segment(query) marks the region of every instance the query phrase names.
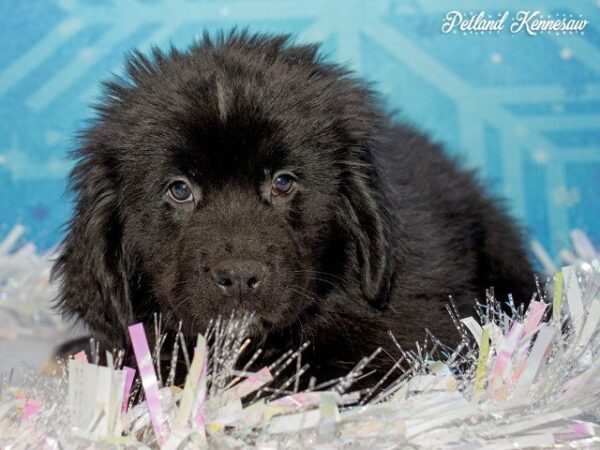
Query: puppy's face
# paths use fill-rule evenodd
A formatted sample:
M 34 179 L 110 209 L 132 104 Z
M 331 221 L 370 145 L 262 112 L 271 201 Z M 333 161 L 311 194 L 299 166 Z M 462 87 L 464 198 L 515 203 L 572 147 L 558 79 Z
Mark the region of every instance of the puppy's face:
M 314 47 L 291 47 L 282 38 L 235 36 L 216 44 L 206 40 L 187 53 L 155 54 L 153 61 L 136 54 L 128 63 L 128 80 L 109 83 L 98 121 L 84 133 L 79 161 L 72 175 L 72 187 L 77 195 L 76 212 L 55 271 L 62 277 L 61 307 L 80 316 L 95 330 L 109 335 L 137 320 L 145 320 L 157 311 L 171 328 L 181 320 L 187 333 L 202 331 L 211 318 L 238 310 L 256 312 L 255 331 L 264 332 L 285 327 L 314 312 L 334 291 L 359 296 L 377 306 L 386 300 L 392 270 L 388 227 L 379 186 L 370 151 L 376 143 L 380 117 L 367 90 L 337 67 L 319 64 Z
M 344 253 L 332 251 L 332 237 L 335 226 L 341 168 L 324 148 L 342 148 L 341 137 L 323 136 L 315 127 L 328 118 L 303 118 L 299 111 L 310 107 L 301 97 L 289 112 L 296 118 L 293 123 L 282 123 L 259 102 L 254 93 L 224 93 L 227 88 L 207 79 L 199 90 L 207 95 L 180 95 L 168 90 L 159 98 L 165 110 L 147 111 L 139 120 L 145 125 L 132 129 L 126 158 L 119 162 L 122 184 L 119 188 L 125 212 L 122 218 L 124 237 L 163 313 L 173 320 L 181 319 L 190 327 L 202 326 L 214 315 L 228 315 L 233 310 L 255 311 L 258 325 L 269 329 L 288 325 L 313 304 L 322 293 L 338 283 L 339 271 L 344 265 Z M 211 107 L 211 96 L 218 97 L 217 108 Z

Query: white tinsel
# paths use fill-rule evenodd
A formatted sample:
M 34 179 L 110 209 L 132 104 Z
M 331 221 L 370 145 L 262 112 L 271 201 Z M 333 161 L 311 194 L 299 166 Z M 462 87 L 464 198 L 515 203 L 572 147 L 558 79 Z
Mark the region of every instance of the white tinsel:
M 43 338 L 53 334 L 64 328 L 59 316 L 51 309 L 51 300 L 56 296 L 56 286 L 49 281 L 52 264 L 51 259 L 52 252 L 41 254 L 37 253 L 34 245 L 30 243 L 24 245 L 13 251 L 26 228 L 18 224 L 0 243 L 0 339 L 8 339 L 13 340 L 19 337 L 30 337 Z
M 585 232 L 579 229 L 575 229 L 570 232 L 571 248 L 564 248 L 559 251 L 559 258 L 562 263 L 566 265 L 573 265 L 578 266 L 585 271 L 592 269 L 597 270 L 600 265 L 600 250 L 596 249 Z M 542 244 L 536 240 L 531 241 L 531 248 L 537 259 L 544 269 L 547 274 L 554 274 L 558 269 L 554 262 Z
M 205 338 L 199 335 L 194 355 L 186 355 L 182 346 L 173 347 L 173 362 L 182 357 L 190 369 L 184 390 L 172 386 L 172 376 L 163 381 L 155 367 L 161 339 L 159 319 L 154 330 L 144 330 L 159 337 L 159 346 L 149 350 L 141 326 L 132 326 L 130 333 L 142 375 L 127 389 L 129 370 L 121 368 L 120 354 L 109 355 L 109 368 L 92 364 L 98 357 L 95 347 L 89 363 L 83 353 L 70 360 L 62 376 L 47 378 L 31 373 L 18 385 L 5 373 L 0 390 L 0 447 L 61 449 L 122 447 L 175 449 L 194 448 L 258 448 L 265 449 L 312 448 L 326 449 L 359 448 L 422 448 L 499 449 L 565 447 L 600 447 L 600 275 L 597 265 L 563 267 L 551 280 L 549 294 L 541 290 L 526 312 L 515 309 L 508 315 L 492 295 L 476 308 L 477 317 L 459 319 L 449 307 L 463 338 L 456 350 L 447 348 L 433 336 L 413 350 L 401 349 L 403 370 L 397 367 L 380 382 L 374 381 L 371 390 L 353 391 L 352 382 L 369 372 L 369 358 L 359 362 L 347 377 L 297 393 L 298 380 L 306 369 L 301 363 L 301 347 L 256 373 L 235 369 L 237 357 L 247 345 L 248 316 L 214 321 Z M 288 379 L 279 376 L 285 366 L 296 367 L 297 373 Z M 146 401 L 134 405 L 133 398 L 143 391 Z M 36 279 L 35 268 L 31 269 L 30 279 Z M 0 277 L 0 287 L 8 281 Z

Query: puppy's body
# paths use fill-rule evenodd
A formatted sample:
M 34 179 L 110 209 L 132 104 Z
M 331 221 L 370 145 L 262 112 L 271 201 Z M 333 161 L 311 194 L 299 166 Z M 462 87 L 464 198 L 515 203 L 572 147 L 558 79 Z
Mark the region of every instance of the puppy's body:
M 135 54 L 128 64 L 129 79 L 111 82 L 97 122 L 84 133 L 72 182 L 77 198 L 76 211 L 55 272 L 63 282 L 59 302 L 64 312 L 81 317 L 98 337 L 115 345 L 127 345 L 126 326 L 136 321 L 150 322 L 153 312 L 161 312 L 167 328 L 175 328 L 181 319 L 188 337 L 203 331 L 211 316 L 229 314 L 232 309 L 256 311 L 255 340 L 268 357 L 308 340 L 312 341 L 310 361 L 319 380 L 340 374 L 381 345 L 391 353 L 378 361 L 384 369 L 399 355 L 387 333 L 389 329 L 403 346 L 422 339 L 427 328 L 445 343 L 453 344 L 458 337 L 443 304 L 451 294 L 466 313 L 491 285 L 502 301 L 510 291 L 518 301 L 528 298 L 533 276 L 516 227 L 496 203 L 486 196 L 471 174 L 461 170 L 425 137 L 407 127 L 392 124 L 378 106 L 373 93 L 339 67 L 319 62 L 315 46 L 291 47 L 285 39 L 240 34 L 212 42 L 207 38 L 188 52 L 154 53 L 154 61 Z
M 414 348 L 415 342 L 424 340 L 426 328 L 446 345 L 455 345 L 459 336 L 446 309 L 450 294 L 463 317 L 474 314 L 475 299 L 483 300 L 486 290 L 493 286 L 496 298 L 505 302 L 511 293 L 516 304 L 527 303 L 533 291 L 534 277 L 523 249 L 521 238 L 512 221 L 492 199 L 486 196 L 472 174 L 462 170 L 443 153 L 442 149 L 414 130 L 397 124 L 391 128 L 385 138 L 386 145 L 375 156 L 387 197 L 394 234 L 394 270 L 388 306 L 382 311 L 374 310 L 362 297 L 359 285 L 328 297 L 302 328 L 297 325 L 285 333 L 273 333 L 265 347 L 275 354 L 282 348 L 292 348 L 300 345 L 299 335 L 311 341 L 313 365 L 321 369 L 331 377 L 344 375 L 362 356 L 367 356 L 381 346 L 386 350 L 374 363 L 389 368 L 400 355 L 387 330 L 393 333 L 398 343 L 406 349 Z M 288 347 L 281 345 L 289 339 Z

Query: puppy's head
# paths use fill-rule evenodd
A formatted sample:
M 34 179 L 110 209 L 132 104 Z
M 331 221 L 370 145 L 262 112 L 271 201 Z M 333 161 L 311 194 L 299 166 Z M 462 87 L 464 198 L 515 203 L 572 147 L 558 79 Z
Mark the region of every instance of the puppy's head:
M 126 326 L 160 311 L 170 327 L 182 320 L 187 332 L 200 332 L 212 316 L 229 314 L 233 309 L 255 311 L 259 331 L 286 327 L 334 293 L 352 293 L 379 308 L 386 302 L 392 270 L 390 232 L 381 190 L 372 159 L 384 118 L 379 114 L 369 91 L 341 68 L 320 62 L 314 46 L 291 46 L 286 39 L 236 34 L 213 41 L 207 38 L 186 52 L 172 50 L 167 54 L 155 50 L 151 58 L 135 53 L 128 60 L 127 77 L 107 83 L 98 119 L 84 132 L 71 182 L 77 204 L 55 273 L 61 280 L 60 308 L 84 319 L 92 329 L 114 340 L 124 337 Z

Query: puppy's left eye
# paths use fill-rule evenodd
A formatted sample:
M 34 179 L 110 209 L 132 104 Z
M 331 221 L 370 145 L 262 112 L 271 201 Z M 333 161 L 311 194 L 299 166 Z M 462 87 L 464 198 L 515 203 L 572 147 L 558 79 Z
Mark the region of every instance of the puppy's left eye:
M 273 180 L 271 189 L 272 195 L 281 196 L 285 196 L 289 195 L 293 192 L 296 182 L 296 181 L 293 175 L 286 173 L 282 173 L 276 175 Z
M 177 180 L 170 184 L 168 191 L 168 193 L 171 199 L 178 203 L 184 203 L 193 201 L 193 195 L 191 187 L 183 180 Z

